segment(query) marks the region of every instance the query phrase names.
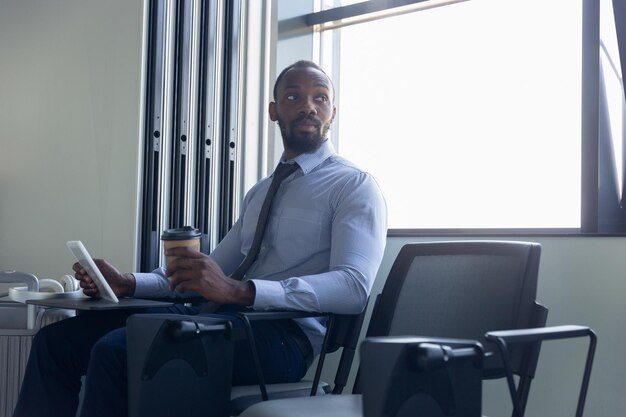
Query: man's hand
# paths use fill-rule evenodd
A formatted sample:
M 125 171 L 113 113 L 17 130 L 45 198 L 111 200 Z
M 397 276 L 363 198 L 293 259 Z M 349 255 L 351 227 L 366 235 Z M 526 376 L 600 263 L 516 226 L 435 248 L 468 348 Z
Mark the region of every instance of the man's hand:
M 208 300 L 220 304 L 231 304 L 252 305 L 254 301 L 255 291 L 254 285 L 250 282 L 243 282 L 227 277 L 218 265 L 205 254 L 187 247 L 177 247 L 167 250 L 164 255 L 177 257 L 168 266 L 166 273 L 170 280 L 170 289 L 181 291 L 195 291 Z
M 121 297 L 129 297 L 133 295 L 135 290 L 135 279 L 133 275 L 129 273 L 125 274 L 120 273 L 116 268 L 104 260 L 100 259 L 94 259 L 94 262 L 105 278 L 116 296 Z M 93 279 L 88 275 L 86 270 L 77 262 L 72 265 L 75 272 L 75 278 L 80 281 L 80 285 L 85 295 L 92 297 L 100 297 L 100 293 Z

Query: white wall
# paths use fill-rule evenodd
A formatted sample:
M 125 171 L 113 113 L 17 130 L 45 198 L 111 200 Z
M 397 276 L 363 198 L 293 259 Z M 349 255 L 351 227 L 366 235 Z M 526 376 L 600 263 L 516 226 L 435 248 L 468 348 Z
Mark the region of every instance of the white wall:
M 133 270 L 136 245 L 139 144 L 139 116 L 143 4 L 142 0 L 0 0 L 0 270 L 13 269 L 33 273 L 40 277 L 54 277 L 71 272 L 72 258 L 65 246 L 66 240 L 81 239 L 94 256 L 108 258 L 123 270 Z
M 626 375 L 626 364 L 622 360 L 624 343 L 626 339 L 626 309 L 623 296 L 626 292 L 626 273 L 623 262 L 623 255 L 626 251 L 626 238 L 545 238 L 537 240 L 543 244 L 542 262 L 539 277 L 538 300 L 551 310 L 548 319 L 548 325 L 567 324 L 586 324 L 596 331 L 599 339 L 589 395 L 586 416 L 615 416 L 624 415 L 626 400 L 618 388 Z M 530 415 L 550 415 L 559 416 L 574 415 L 575 396 L 581 379 L 584 350 L 569 349 L 563 342 L 553 342 L 544 346 L 535 385 L 531 393 Z M 587 348 L 584 343 L 579 342 L 580 348 Z

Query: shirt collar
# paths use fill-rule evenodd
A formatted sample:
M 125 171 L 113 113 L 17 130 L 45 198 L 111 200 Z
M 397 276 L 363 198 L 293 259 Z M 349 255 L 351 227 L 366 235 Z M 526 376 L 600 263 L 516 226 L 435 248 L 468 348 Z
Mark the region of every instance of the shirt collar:
M 300 166 L 304 175 L 311 171 L 318 166 L 324 161 L 336 153 L 333 144 L 328 138 L 321 145 L 317 150 L 311 153 L 303 153 L 292 159 Z M 281 157 L 281 161 L 284 161 L 284 153 Z

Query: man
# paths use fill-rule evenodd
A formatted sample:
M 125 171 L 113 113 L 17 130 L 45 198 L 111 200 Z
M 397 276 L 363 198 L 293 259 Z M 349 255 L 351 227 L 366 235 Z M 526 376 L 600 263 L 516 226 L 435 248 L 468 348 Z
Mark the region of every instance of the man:
M 241 280 L 230 277 L 239 267 L 251 247 L 262 205 L 272 177 L 261 180 L 246 194 L 240 218 L 210 256 L 188 248 L 174 248 L 165 254 L 177 257 L 167 268 L 148 273 L 123 274 L 103 260 L 97 264 L 117 295 L 141 297 L 199 295 L 220 306 L 216 314 L 238 323 L 233 316 L 238 307 L 249 306 L 255 309 L 285 309 L 355 314 L 364 308 L 383 254 L 386 230 L 386 208 L 383 198 L 373 178 L 336 154 L 326 135 L 336 114 L 333 83 L 321 68 L 309 61 L 299 61 L 280 72 L 274 87 L 274 101 L 269 106 L 269 118 L 279 124 L 285 150 L 280 161 L 296 169 L 281 184 L 273 201 L 260 252 Z M 86 375 L 82 416 L 118 416 L 126 414 L 126 335 L 124 326 L 126 314 L 102 313 L 68 319 L 43 328 L 36 336 L 14 416 L 74 416 L 76 411 L 81 375 Z M 287 325 L 265 322 L 255 323 L 254 331 L 267 382 L 287 382 L 299 380 L 306 372 L 308 356 L 298 341 L 302 335 L 314 353 L 318 353 L 325 332 L 324 321 L 308 318 L 291 322 Z M 253 384 L 256 380 L 247 342 L 236 342 L 233 376 L 233 384 Z M 76 274 L 86 295 L 97 296 L 98 290 L 82 268 L 75 263 Z M 198 314 L 198 309 L 177 305 L 166 310 L 184 314 Z

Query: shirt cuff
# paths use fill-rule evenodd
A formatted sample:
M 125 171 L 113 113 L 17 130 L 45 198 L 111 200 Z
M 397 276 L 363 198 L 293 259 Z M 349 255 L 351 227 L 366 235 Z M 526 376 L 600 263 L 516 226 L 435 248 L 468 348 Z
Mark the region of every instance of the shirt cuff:
M 144 297 L 157 297 L 163 295 L 164 290 L 168 289 L 169 284 L 166 278 L 158 274 L 152 273 L 133 273 L 135 280 L 135 290 L 133 297 L 139 298 Z
M 255 299 L 252 307 L 256 310 L 260 310 L 279 309 L 285 307 L 285 291 L 281 281 L 257 280 L 250 280 L 255 287 Z

